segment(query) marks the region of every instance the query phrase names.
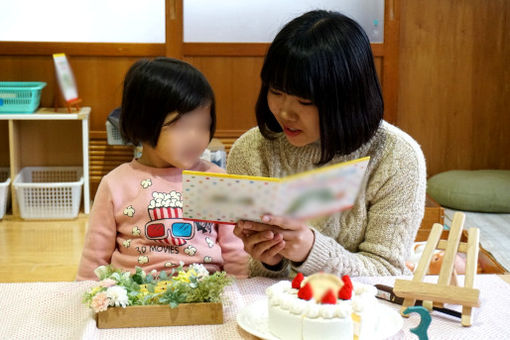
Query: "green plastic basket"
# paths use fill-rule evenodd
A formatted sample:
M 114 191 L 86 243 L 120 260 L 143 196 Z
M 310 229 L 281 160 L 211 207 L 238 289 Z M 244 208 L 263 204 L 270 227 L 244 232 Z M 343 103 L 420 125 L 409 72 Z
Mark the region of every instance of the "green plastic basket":
M 46 82 L 0 82 L 0 114 L 11 113 L 33 113 L 39 107 L 41 94 L 41 90 L 46 86 Z

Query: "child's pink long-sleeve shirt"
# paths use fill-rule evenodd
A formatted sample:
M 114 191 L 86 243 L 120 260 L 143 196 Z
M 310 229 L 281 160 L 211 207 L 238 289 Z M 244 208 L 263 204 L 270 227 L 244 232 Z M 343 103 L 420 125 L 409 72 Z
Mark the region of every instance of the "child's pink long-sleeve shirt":
M 204 264 L 210 272 L 222 270 L 239 277 L 248 277 L 248 255 L 244 252 L 242 241 L 233 234 L 233 226 L 182 220 L 182 169 L 174 168 L 154 168 L 145 166 L 134 160 L 121 165 L 104 176 L 98 188 L 90 215 L 86 238 L 76 280 L 98 280 L 93 271 L 99 266 L 110 264 L 117 268 L 133 271 L 137 265 L 148 272 L 154 269 L 158 271 L 168 270 L 179 265 L 181 261 L 186 265 L 197 263 Z M 191 171 L 224 172 L 220 167 L 205 161 L 199 161 Z

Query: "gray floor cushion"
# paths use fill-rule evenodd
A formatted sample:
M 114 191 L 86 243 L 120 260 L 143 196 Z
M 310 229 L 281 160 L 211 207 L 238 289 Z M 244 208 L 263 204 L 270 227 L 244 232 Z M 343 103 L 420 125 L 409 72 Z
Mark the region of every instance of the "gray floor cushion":
M 427 193 L 442 206 L 460 210 L 483 212 L 510 213 L 510 170 L 475 170 L 471 171 L 463 170 L 453 170 L 437 174 L 428 179 L 427 186 Z

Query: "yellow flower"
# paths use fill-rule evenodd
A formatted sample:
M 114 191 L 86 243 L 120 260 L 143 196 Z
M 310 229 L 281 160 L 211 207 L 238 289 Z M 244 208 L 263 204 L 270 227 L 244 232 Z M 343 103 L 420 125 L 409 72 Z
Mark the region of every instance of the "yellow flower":
M 93 296 L 99 292 L 99 291 L 103 289 L 103 287 L 99 286 L 98 286 L 94 287 L 94 288 L 90 290 L 90 295 Z
M 140 288 L 140 293 L 141 293 L 145 295 L 149 293 L 148 289 L 147 291 L 147 286 L 148 285 L 144 284 L 139 286 Z
M 173 277 L 173 280 L 176 281 L 184 282 L 189 283 L 190 281 L 189 276 L 190 278 L 191 273 L 186 272 L 182 271 L 178 273 L 178 275 Z
M 171 281 L 166 280 L 164 281 L 159 281 L 156 286 L 155 289 L 155 293 L 161 293 L 167 290 L 167 288 L 171 285 Z

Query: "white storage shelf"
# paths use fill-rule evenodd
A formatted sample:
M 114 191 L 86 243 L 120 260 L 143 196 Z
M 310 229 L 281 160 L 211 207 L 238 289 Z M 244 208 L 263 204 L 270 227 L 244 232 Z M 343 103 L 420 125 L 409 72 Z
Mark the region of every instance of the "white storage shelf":
M 12 114 L 6 113 L 0 114 L 0 120 L 8 120 L 9 146 L 10 178 L 13 182 L 11 186 L 11 199 L 13 215 L 22 217 L 14 185 L 14 181 L 24 167 L 79 166 L 83 182 L 83 209 L 85 214 L 89 214 L 90 206 L 89 169 L 89 123 L 90 107 L 82 107 L 78 113 L 67 113 L 65 108 L 56 111 L 52 108 L 41 108 L 32 114 Z M 76 181 L 80 181 L 79 177 Z
M 8 206 L 9 200 L 9 185 L 11 181 L 9 168 L 4 167 L 0 167 L 0 220 L 2 219 L 5 213 Z

